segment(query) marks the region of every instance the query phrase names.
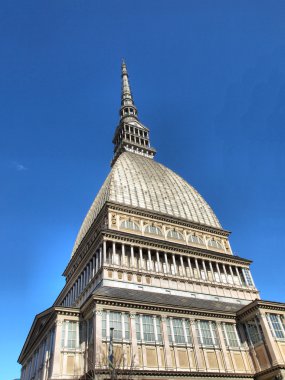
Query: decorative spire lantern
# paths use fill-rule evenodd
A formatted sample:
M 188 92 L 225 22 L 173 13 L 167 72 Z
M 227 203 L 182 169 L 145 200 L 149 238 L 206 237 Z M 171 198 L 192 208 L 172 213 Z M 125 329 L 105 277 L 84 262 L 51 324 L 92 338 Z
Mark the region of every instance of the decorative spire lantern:
M 120 111 L 120 122 L 115 132 L 113 140 L 114 148 L 114 156 L 111 165 L 112 166 L 123 151 L 128 151 L 151 158 L 153 158 L 156 152 L 156 150 L 150 146 L 149 133 L 149 129 L 142 124 L 138 119 L 138 112 L 134 103 L 130 87 L 127 69 L 125 61 L 123 59 L 121 68 L 123 73 L 121 74 L 122 80 L 121 106 Z

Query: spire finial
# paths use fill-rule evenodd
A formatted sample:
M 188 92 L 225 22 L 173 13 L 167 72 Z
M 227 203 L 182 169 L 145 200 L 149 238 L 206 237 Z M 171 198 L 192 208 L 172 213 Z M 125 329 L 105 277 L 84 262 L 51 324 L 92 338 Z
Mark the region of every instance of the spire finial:
M 129 83 L 127 68 L 124 58 L 122 60 L 122 85 L 121 104 L 120 113 L 121 119 L 128 117 L 133 117 L 137 120 L 137 110 L 135 105 L 133 99 Z
M 113 166 L 116 161 L 121 154 L 126 151 L 135 153 L 149 158 L 153 158 L 156 152 L 154 148 L 151 147 L 149 137 L 149 129 L 142 124 L 138 119 L 137 114 L 137 109 L 134 103 L 132 96 L 128 78 L 128 74 L 126 64 L 124 59 L 122 59 L 121 67 L 122 87 L 121 99 L 120 118 L 120 122 L 116 129 L 113 140 L 114 146 L 114 156 L 111 165 Z

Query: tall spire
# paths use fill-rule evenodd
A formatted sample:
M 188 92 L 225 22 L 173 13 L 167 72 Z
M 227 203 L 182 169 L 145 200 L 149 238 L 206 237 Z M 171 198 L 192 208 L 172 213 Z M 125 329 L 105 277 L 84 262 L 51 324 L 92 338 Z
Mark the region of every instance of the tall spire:
M 131 91 L 129 82 L 127 68 L 125 62 L 123 58 L 121 67 L 122 73 L 121 75 L 122 79 L 122 86 L 121 101 L 120 116 L 121 120 L 127 117 L 133 117 L 137 119 L 137 109 L 134 103 Z
M 150 146 L 149 133 L 149 129 L 144 126 L 138 119 L 137 114 L 137 109 L 134 103 L 129 83 L 127 68 L 124 60 L 122 60 L 121 72 L 122 82 L 121 102 L 120 113 L 120 122 L 116 129 L 113 140 L 114 148 L 114 156 L 111 165 L 115 163 L 120 154 L 126 151 L 132 152 L 149 158 L 153 158 L 156 152 L 155 149 Z

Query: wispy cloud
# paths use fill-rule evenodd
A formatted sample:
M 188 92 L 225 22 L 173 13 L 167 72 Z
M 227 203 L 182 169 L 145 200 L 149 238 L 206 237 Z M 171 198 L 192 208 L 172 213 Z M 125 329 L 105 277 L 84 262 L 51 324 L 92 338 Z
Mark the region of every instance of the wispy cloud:
M 28 170 L 28 168 L 22 164 L 18 162 L 12 162 L 11 165 L 11 167 L 17 171 L 24 171 Z

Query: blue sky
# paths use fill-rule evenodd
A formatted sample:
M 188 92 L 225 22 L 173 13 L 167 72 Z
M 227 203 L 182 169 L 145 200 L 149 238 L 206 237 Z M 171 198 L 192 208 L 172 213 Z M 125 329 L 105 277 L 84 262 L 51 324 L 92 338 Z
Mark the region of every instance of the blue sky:
M 235 254 L 254 260 L 252 272 L 263 299 L 284 301 L 285 209 L 284 197 L 285 131 L 285 1 L 178 0 L 110 1 L 79 0 L 43 1 L 2 1 L 0 5 L 0 182 L 0 197 L 1 295 L 2 309 L 1 317 L 0 380 L 10 380 L 19 377 L 18 356 L 35 314 L 50 307 L 65 282 L 61 275 L 69 259 L 76 234 L 87 211 L 110 169 L 109 164 L 112 157 L 112 136 L 118 121 L 118 111 L 120 104 L 120 64 L 122 56 L 126 58 L 132 89 L 141 120 L 150 128 L 152 145 L 157 149 L 157 160 L 171 168 L 196 187 L 214 209 L 224 228 L 232 231 L 231 242 Z

